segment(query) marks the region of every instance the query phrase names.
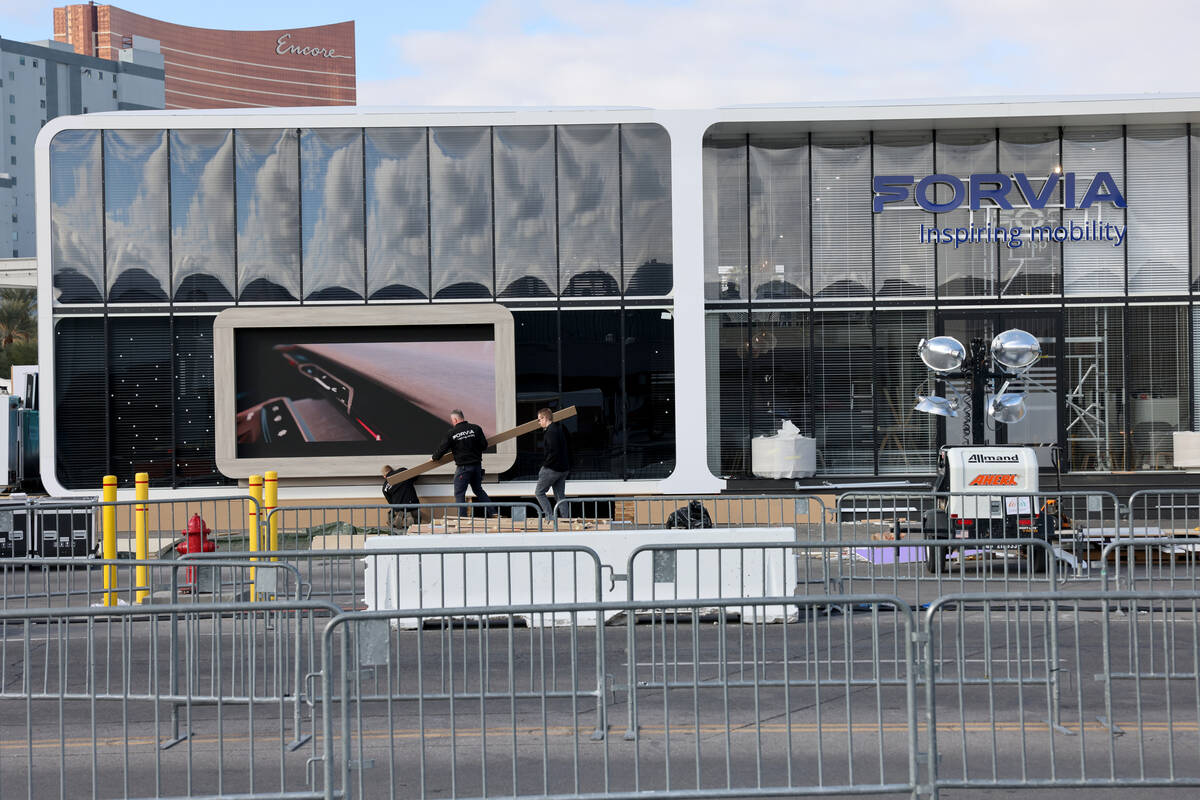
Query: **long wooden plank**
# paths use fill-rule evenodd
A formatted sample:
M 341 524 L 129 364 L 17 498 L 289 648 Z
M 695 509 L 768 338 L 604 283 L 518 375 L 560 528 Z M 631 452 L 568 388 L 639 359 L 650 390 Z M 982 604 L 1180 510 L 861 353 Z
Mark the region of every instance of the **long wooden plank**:
M 453 453 L 448 453 L 439 459 L 428 461 L 390 476 L 386 480 L 390 486 L 394 486 L 404 481 L 418 476 L 453 461 Z M 537 430 L 539 426 L 538 419 L 528 422 L 486 438 L 489 447 L 527 433 Z M 552 418 L 555 422 L 564 420 L 576 416 L 577 410 L 575 406 L 571 406 L 553 413 Z

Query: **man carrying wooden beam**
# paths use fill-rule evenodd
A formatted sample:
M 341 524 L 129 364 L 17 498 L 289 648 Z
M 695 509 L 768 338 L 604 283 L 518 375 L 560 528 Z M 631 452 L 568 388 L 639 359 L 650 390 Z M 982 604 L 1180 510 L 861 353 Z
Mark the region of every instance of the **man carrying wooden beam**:
M 453 480 L 453 488 L 456 504 L 465 504 L 466 489 L 469 484 L 476 499 L 486 502 L 491 499 L 482 487 L 482 455 L 487 446 L 487 440 L 481 427 L 467 421 L 462 409 L 453 409 L 450 414 L 450 420 L 453 426 L 431 457 L 435 462 L 448 452 L 452 452 L 456 467 Z

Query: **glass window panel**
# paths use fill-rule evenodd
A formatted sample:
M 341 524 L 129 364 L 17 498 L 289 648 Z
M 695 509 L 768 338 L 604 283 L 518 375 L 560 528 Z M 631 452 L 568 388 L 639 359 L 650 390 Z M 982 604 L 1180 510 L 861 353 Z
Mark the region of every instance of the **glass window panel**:
M 750 337 L 745 353 L 750 372 L 749 412 L 751 419 L 750 428 L 752 436 L 773 435 L 778 432 L 783 421 L 788 420 L 805 435 L 811 435 L 813 424 L 808 386 L 809 374 L 810 314 L 798 311 L 758 312 L 752 315 Z M 750 463 L 746 474 L 752 474 L 754 465 Z
M 365 140 L 367 219 L 367 269 L 369 298 L 373 300 L 406 299 L 426 299 L 429 295 L 429 199 L 427 130 L 423 128 L 396 128 L 392 129 L 367 129 Z
M 880 297 L 931 297 L 933 293 L 935 253 L 936 245 L 921 242 L 922 228 L 929 226 L 933 218 L 911 198 L 906 202 L 886 205 L 883 211 L 874 215 L 875 292 Z M 879 132 L 874 135 L 873 158 L 875 175 L 913 175 L 916 180 L 933 172 L 932 132 Z
M 104 183 L 108 301 L 115 303 L 162 302 L 167 300 L 166 290 L 169 285 L 169 243 L 167 189 L 167 148 L 165 131 L 141 130 L 109 130 L 104 133 L 105 178 Z
M 918 341 L 933 335 L 933 316 L 929 311 L 879 311 L 876 315 L 875 345 L 877 385 L 880 389 L 877 400 L 878 430 L 878 465 L 880 474 L 901 474 L 928 473 L 934 469 L 936 462 L 936 417 L 915 410 L 915 391 L 929 373 L 915 355 Z
M 770 140 L 751 136 L 749 150 L 749 220 L 751 279 L 753 299 L 777 299 L 808 298 L 810 290 L 809 257 L 809 157 L 807 137 Z
M 175 485 L 180 487 L 220 485 L 230 483 L 217 469 L 215 461 L 214 426 L 212 316 L 175 316 L 174 321 L 174 399 Z
M 1063 129 L 1063 171 L 1076 174 L 1076 203 L 1081 199 L 1097 172 L 1105 171 L 1110 173 L 1121 191 L 1125 194 L 1124 141 L 1121 126 L 1102 127 L 1068 127 Z M 1080 241 L 1063 248 L 1064 274 L 1064 293 L 1068 295 L 1120 295 L 1125 293 L 1125 253 L 1123 247 L 1114 247 L 1111 241 Z M 1099 203 L 1087 209 L 1065 209 L 1064 223 L 1085 226 L 1099 224 L 1125 226 L 1125 211 L 1107 203 Z
M 1014 209 L 997 211 L 1000 225 L 1008 228 L 1021 227 L 1021 238 L 1010 238 L 1009 242 L 1020 246 L 998 245 L 1000 261 L 1000 293 L 1004 296 L 1061 294 L 1062 244 L 1045 235 L 1035 236 L 1032 232 L 1034 228 L 1057 227 L 1063 224 L 1061 179 L 1058 186 L 1049 197 L 1045 209 L 1026 207 L 1034 204 L 1015 185 L 1007 196 Z M 999 172 L 1003 174 L 1024 173 L 1027 177 L 1034 192 L 1041 194 L 1050 175 L 1061 169 L 1058 128 L 1029 128 L 1025 129 L 1001 129 L 999 140 Z
M 559 389 L 559 320 L 557 311 L 551 310 L 513 311 L 515 353 L 516 415 L 517 420 L 532 420 L 541 407 L 560 408 L 571 403 L 563 403 Z M 519 436 L 517 440 L 517 454 L 513 467 L 502 475 L 502 480 L 535 480 L 544 458 L 540 438 L 536 436 Z
M 995 296 L 997 288 L 997 246 L 984 244 L 957 247 L 940 245 L 937 250 L 938 292 L 941 297 Z M 972 173 L 997 171 L 997 144 L 994 130 L 974 131 L 938 131 L 935 136 L 935 169 L 937 173 L 952 175 L 965 182 Z M 989 218 L 995 220 L 994 211 L 971 212 L 964 198 L 964 206 L 952 212 L 934 215 L 934 223 L 937 228 L 953 228 L 986 225 Z M 936 203 L 950 202 L 952 189 L 939 183 L 936 189 Z
M 234 296 L 235 274 L 235 245 L 233 133 L 227 130 L 171 131 L 170 152 L 170 190 L 172 238 L 171 242 L 173 298 L 176 302 L 231 302 Z
M 236 172 L 237 240 L 239 296 L 242 301 L 296 301 L 300 295 L 299 187 L 298 138 L 295 129 L 272 130 L 246 129 L 235 132 Z
M 750 472 L 750 430 L 749 397 L 751 386 L 749 350 L 749 315 L 744 312 L 711 312 L 705 315 L 706 330 L 707 434 L 709 470 L 717 477 L 741 476 Z
M 746 300 L 750 297 L 747 283 L 748 235 L 748 182 L 747 143 L 744 136 L 733 139 L 706 140 L 703 152 L 705 287 L 706 300 Z
M 621 126 L 622 176 L 622 221 L 625 294 L 629 296 L 667 296 L 673 287 L 672 260 L 671 150 L 669 134 L 658 124 L 632 124 Z
M 104 282 L 102 197 L 98 189 L 102 182 L 101 169 L 101 137 L 99 131 L 69 130 L 57 133 L 50 145 L 50 165 L 51 240 L 52 277 L 56 302 L 66 304 L 101 303 L 101 288 Z
M 1126 469 L 1124 453 L 1123 356 L 1124 340 L 1123 309 L 1119 307 L 1086 308 L 1069 306 L 1064 312 L 1064 360 L 1066 396 L 1064 406 L 1071 471 L 1109 471 Z
M 110 395 L 110 420 L 112 467 L 121 485 L 132 486 L 135 472 L 148 472 L 152 486 L 170 486 L 172 477 L 172 340 L 170 334 L 170 316 L 140 316 L 136 317 L 111 317 L 109 321 Z
M 620 182 L 617 125 L 574 125 L 558 127 L 559 244 L 561 292 L 563 296 L 611 296 L 620 294 Z
M 1127 206 L 1128 234 L 1124 243 L 1128 254 L 1128 289 L 1130 294 L 1187 293 L 1189 269 L 1188 246 L 1188 156 L 1186 128 L 1181 124 L 1160 126 L 1130 126 L 1126 129 L 1127 143 Z
M 107 461 L 108 409 L 104 320 L 96 317 L 70 317 L 55 320 L 54 357 L 55 476 L 65 488 L 95 491 L 104 476 L 110 472 Z
M 624 359 L 625 363 L 626 426 L 627 434 L 625 444 L 626 456 L 625 477 L 629 479 L 656 479 L 668 477 L 675 467 L 675 391 L 673 349 L 673 321 L 671 314 L 662 309 L 631 309 L 625 311 Z
M 549 126 L 496 127 L 494 134 L 496 221 L 496 279 L 499 295 L 505 298 L 557 296 L 558 291 L 557 257 L 555 235 L 555 155 L 554 128 Z
M 623 429 L 620 407 L 621 359 L 620 312 L 616 310 L 565 310 L 561 312 L 562 382 L 562 404 L 577 406 L 579 412 L 572 425 L 568 424 L 574 449 L 571 474 L 574 479 L 605 479 L 622 477 L 621 445 Z
M 466 128 L 436 128 L 431 131 L 430 162 L 433 290 L 435 299 L 489 298 L 493 296 L 492 182 L 490 129 L 482 127 Z
M 303 283 L 306 300 L 359 300 L 364 296 L 365 266 L 363 210 L 363 157 L 361 129 L 320 129 L 305 129 L 300 139 L 301 167 L 302 247 Z
M 872 255 L 871 156 L 867 134 L 813 135 L 812 140 L 812 186 L 813 294 L 819 298 L 841 298 L 869 296 L 872 288 Z
M 812 359 L 814 403 L 814 424 L 819 471 L 828 474 L 874 474 L 874 420 L 875 382 L 873 367 L 872 326 L 869 312 L 828 312 L 815 314 Z
M 1135 307 L 1127 309 L 1127 353 L 1131 446 L 1132 470 L 1173 469 L 1173 432 L 1188 429 L 1188 333 L 1187 308 L 1183 306 Z

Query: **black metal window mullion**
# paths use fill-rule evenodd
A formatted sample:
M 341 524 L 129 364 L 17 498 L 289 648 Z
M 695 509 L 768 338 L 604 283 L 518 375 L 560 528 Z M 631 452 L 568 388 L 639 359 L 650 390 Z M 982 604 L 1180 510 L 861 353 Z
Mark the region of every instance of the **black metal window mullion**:
M 305 300 L 304 285 L 305 266 L 304 261 L 304 231 L 303 208 L 303 174 L 304 176 L 301 136 L 302 132 L 300 128 L 295 129 L 297 137 L 297 176 L 298 180 L 297 191 L 297 236 L 299 273 L 298 278 L 298 303 L 303 304 Z
M 369 303 L 369 272 L 368 249 L 368 199 L 366 186 L 367 170 L 367 158 L 366 154 L 367 144 L 367 133 L 365 128 L 360 128 L 360 152 L 362 168 L 362 204 L 363 220 L 362 224 L 364 265 L 363 280 L 363 304 Z
M 490 178 L 489 182 L 490 196 L 490 245 L 492 274 L 491 295 L 494 301 L 499 295 L 496 256 L 496 195 L 495 126 L 489 126 L 489 164 Z
M 880 442 L 879 407 L 879 391 L 874 388 L 871 393 L 872 399 L 872 435 L 873 475 L 879 476 L 880 472 L 879 454 Z M 877 388 L 880 384 L 880 366 L 879 349 L 877 337 L 878 333 L 877 319 L 878 309 L 874 307 L 868 314 L 869 323 L 871 327 L 872 350 L 871 359 L 871 374 Z
M 1194 268 L 1195 204 L 1193 188 L 1193 169 L 1192 158 L 1194 147 L 1192 136 L 1192 123 L 1185 124 L 1185 135 L 1188 148 L 1186 185 L 1187 189 L 1187 213 L 1189 234 L 1187 238 L 1188 284 L 1189 299 L 1194 301 L 1196 291 Z M 1188 430 L 1195 430 L 1196 400 L 1195 380 L 1196 376 L 1195 365 L 1196 352 L 1195 337 L 1195 306 L 1189 304 L 1187 317 L 1189 358 L 1187 359 L 1188 367 Z
M 238 305 L 240 301 L 240 281 L 239 266 L 238 233 L 237 177 L 236 160 L 236 129 L 230 129 L 230 157 L 233 162 L 231 172 L 231 177 L 233 184 L 231 193 L 233 214 L 233 284 L 232 289 L 233 305 Z
M 746 273 L 744 281 L 744 303 L 748 320 L 745 328 L 747 353 L 753 353 L 753 337 L 756 323 L 752 302 L 753 295 L 752 282 L 751 181 L 750 133 L 744 135 L 744 158 L 745 166 L 744 177 L 745 199 L 745 257 Z M 753 358 L 747 357 L 745 361 L 747 374 L 743 375 L 742 387 L 751 387 L 749 391 L 743 388 L 743 407 L 746 416 L 748 436 L 742 441 L 742 452 L 743 468 L 748 476 L 753 474 L 752 453 L 752 442 L 755 430 L 755 417 L 753 383 L 754 377 Z
M 177 465 L 178 457 L 177 413 L 174 360 L 175 344 L 174 276 L 173 267 L 173 238 L 171 180 L 171 130 L 166 130 L 166 148 L 167 164 L 166 175 L 167 255 L 168 305 L 170 309 L 168 317 L 168 334 L 170 346 L 171 360 L 168 366 L 168 376 L 170 383 L 170 429 L 171 433 L 170 454 L 170 486 L 177 489 Z
M 809 194 L 808 201 L 808 260 L 809 264 L 808 321 L 808 350 L 805 358 L 805 362 L 809 425 L 812 436 L 816 439 L 816 385 L 813 366 L 815 347 L 815 322 L 816 314 L 814 249 L 813 245 L 814 233 L 813 184 L 813 161 L 812 134 L 810 130 L 807 134 L 807 189 Z
M 101 232 L 100 240 L 101 254 L 101 284 L 99 288 L 103 312 L 105 413 L 104 428 L 105 448 L 104 475 L 115 474 L 112 462 L 112 426 L 113 416 L 111 378 L 111 356 L 109 322 L 107 244 L 106 197 L 105 151 L 104 129 L 99 132 L 100 160 L 100 198 L 101 212 L 100 216 Z
M 623 152 L 623 127 L 617 123 L 617 160 L 618 172 L 617 177 L 618 199 L 617 213 L 618 225 L 618 268 L 619 284 L 618 291 L 620 346 L 620 374 L 619 387 L 620 403 L 619 420 L 622 432 L 621 447 L 622 479 L 627 480 L 630 476 L 628 465 L 628 398 L 626 349 L 627 345 L 626 326 L 624 257 Z
M 432 190 L 431 161 L 431 144 L 432 130 L 429 126 L 425 127 L 426 185 L 426 221 L 427 273 L 428 277 L 427 290 L 428 295 L 427 300 L 429 304 L 433 302 L 434 292 L 432 258 Z

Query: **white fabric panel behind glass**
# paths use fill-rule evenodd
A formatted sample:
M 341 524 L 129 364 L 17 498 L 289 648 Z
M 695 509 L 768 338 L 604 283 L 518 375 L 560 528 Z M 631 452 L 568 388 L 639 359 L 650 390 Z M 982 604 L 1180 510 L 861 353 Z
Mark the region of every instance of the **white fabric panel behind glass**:
M 435 299 L 489 298 L 493 296 L 493 257 L 491 133 L 487 127 L 449 127 L 432 129 L 430 145 L 430 207 L 433 292 Z
M 50 145 L 50 165 L 51 259 L 55 304 L 100 303 L 104 271 L 103 256 L 104 245 L 102 196 L 95 189 L 102 184 L 101 165 L 101 137 L 99 131 L 64 130 L 55 135 Z
M 665 129 L 656 124 L 627 124 L 621 126 L 621 195 L 623 276 L 625 296 L 668 296 L 673 285 L 672 227 L 670 139 Z
M 1125 243 L 1128 254 L 1129 294 L 1155 294 L 1184 293 L 1188 291 L 1189 256 L 1188 249 L 1188 151 L 1185 125 L 1128 126 L 1126 130 L 1127 144 L 1127 204 L 1128 232 Z
M 555 296 L 558 291 L 558 273 L 555 237 L 555 136 L 553 126 L 507 126 L 494 129 L 493 146 L 494 150 L 496 279 L 498 296 L 506 298 Z
M 306 300 L 361 300 L 365 289 L 363 143 L 361 129 L 314 128 L 304 130 L 301 136 L 302 260 L 303 283 Z
M 428 138 L 426 128 L 384 128 L 367 130 L 365 136 L 365 194 L 366 200 L 368 297 L 373 300 L 401 300 L 426 299 L 429 294 L 430 273 L 429 252 L 429 221 Z
M 230 302 L 234 297 L 235 274 L 235 233 L 234 204 L 231 200 L 234 188 L 233 133 L 228 130 L 177 130 L 170 133 L 170 176 L 172 296 L 175 302 Z
M 938 294 L 943 297 L 996 296 L 996 245 L 976 244 L 957 247 L 941 245 L 938 249 Z M 954 176 L 965 182 L 972 173 L 996 172 L 997 156 L 995 130 L 940 131 L 936 133 L 935 156 L 935 172 Z M 935 224 L 939 229 L 986 225 L 987 217 L 984 211 L 971 213 L 964 194 L 962 207 L 953 211 L 935 215 Z M 947 203 L 951 198 L 951 188 L 940 183 L 936 188 L 936 203 Z
M 1001 296 L 1056 295 L 1061 293 L 1061 261 L 1063 245 L 1044 235 L 1035 238 L 1031 233 L 1034 228 L 1055 228 L 1062 224 L 1062 189 L 1060 180 L 1042 209 L 1031 208 L 1035 199 L 1023 197 L 1016 183 L 1007 196 L 1013 210 L 993 211 L 1002 227 L 1022 229 L 1020 237 L 1013 237 L 998 246 L 1000 265 L 1000 292 Z M 999 137 L 999 174 L 1023 173 L 1027 177 L 1034 194 L 1043 195 L 1046 183 L 1061 163 L 1058 127 L 1001 129 Z
M 298 138 L 296 128 L 281 129 L 245 129 L 235 131 L 237 250 L 239 296 L 242 301 L 295 301 L 300 296 L 299 197 Z
M 1124 195 L 1126 188 L 1124 161 L 1124 140 L 1120 126 L 1068 127 L 1063 129 L 1063 171 L 1076 173 L 1076 204 L 1080 201 L 1097 172 L 1109 172 Z M 1111 241 L 1072 242 L 1063 248 L 1064 276 L 1064 293 L 1071 296 L 1092 295 L 1119 295 L 1124 293 L 1125 257 L 1124 247 L 1115 247 Z M 1087 209 L 1065 209 L 1063 223 L 1089 226 L 1093 223 L 1125 226 L 1125 211 L 1108 203 L 1099 203 Z
M 816 298 L 844 298 L 870 296 L 872 284 L 872 200 L 869 138 L 866 133 L 833 135 L 813 135 L 812 140 L 812 183 L 813 293 Z
M 782 139 L 751 137 L 749 151 L 749 191 L 751 287 L 753 299 L 788 299 L 808 297 L 810 292 L 808 231 L 809 225 L 809 158 L 807 136 Z
M 166 132 L 162 130 L 109 130 L 104 132 L 104 179 L 107 296 L 110 303 L 165 302 L 169 283 L 169 244 L 167 178 L 168 165 Z
M 616 125 L 573 125 L 558 127 L 558 224 L 560 293 L 564 296 L 618 296 L 621 290 L 619 137 Z
M 704 234 L 705 254 L 705 300 L 747 300 L 747 149 L 745 136 L 730 139 L 708 140 L 703 150 L 705 226 Z
M 887 205 L 884 211 L 874 215 L 875 273 L 875 290 L 878 297 L 931 297 L 933 293 L 936 244 L 921 244 L 921 228 L 932 224 L 934 217 L 917 205 L 914 197 L 910 196 L 906 201 Z M 933 172 L 932 133 L 927 131 L 911 132 L 877 132 L 874 137 L 874 175 L 913 175 L 916 180 Z

